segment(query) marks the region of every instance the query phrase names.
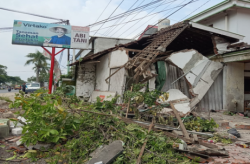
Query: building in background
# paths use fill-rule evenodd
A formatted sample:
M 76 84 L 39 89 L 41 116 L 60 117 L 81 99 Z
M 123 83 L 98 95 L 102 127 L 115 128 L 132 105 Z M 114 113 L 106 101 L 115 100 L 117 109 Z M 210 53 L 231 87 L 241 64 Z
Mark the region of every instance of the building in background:
M 160 19 L 158 22 L 158 26 L 152 25 L 148 25 L 146 28 L 139 37 L 138 40 L 139 40 L 144 37 L 150 36 L 150 35 L 154 34 L 163 28 L 170 26 L 170 20 L 168 19 Z
M 76 60 L 77 60 L 82 57 L 89 55 L 94 54 L 109 48 L 116 46 L 116 45 L 128 43 L 128 42 L 133 41 L 133 39 L 119 38 L 103 37 L 95 36 L 91 36 L 90 40 L 89 41 L 89 46 L 87 50 L 81 49 L 76 55 Z
M 249 31 L 250 23 L 250 1 L 244 0 L 226 0 L 201 12 L 187 19 L 194 22 L 204 25 L 230 32 L 240 34 L 244 36 L 243 42 L 232 45 L 225 47 L 226 43 L 222 40 L 217 40 L 224 45 L 226 53 L 220 54 L 213 58 L 213 60 L 218 61 L 225 63 L 225 66 L 223 70 L 223 74 L 221 80 L 215 85 L 219 85 L 224 88 L 220 93 L 216 94 L 211 91 L 207 97 L 208 97 L 207 101 L 210 102 L 206 108 L 213 109 L 212 106 L 221 93 L 223 96 L 223 108 L 232 111 L 239 111 L 243 112 L 246 108 L 250 100 L 250 51 L 249 47 L 250 41 L 250 35 Z M 231 48 L 235 48 L 236 50 L 231 51 Z

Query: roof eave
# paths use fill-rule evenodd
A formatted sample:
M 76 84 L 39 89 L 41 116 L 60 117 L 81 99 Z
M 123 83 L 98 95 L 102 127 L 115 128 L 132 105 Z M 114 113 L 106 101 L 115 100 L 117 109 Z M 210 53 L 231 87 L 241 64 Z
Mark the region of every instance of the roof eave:
M 237 40 L 243 40 L 245 36 L 238 34 L 223 30 L 207 26 L 197 23 L 189 21 L 191 22 L 188 23 L 190 23 L 192 27 L 203 30 L 218 34 L 233 38 Z

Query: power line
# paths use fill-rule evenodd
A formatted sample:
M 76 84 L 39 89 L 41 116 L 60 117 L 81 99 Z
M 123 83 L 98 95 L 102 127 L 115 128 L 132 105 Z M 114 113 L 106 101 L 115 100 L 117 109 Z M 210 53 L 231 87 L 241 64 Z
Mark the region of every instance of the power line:
M 172 7 L 170 11 L 165 14 L 167 14 L 171 12 L 173 8 Z M 187 1 L 185 0 L 180 3 L 179 4 L 180 6 L 183 2 Z M 153 19 L 156 15 L 154 16 L 147 21 L 150 21 L 150 19 Z M 138 28 L 133 31 L 135 31 L 139 29 L 141 27 L 139 26 Z M 171 6 L 173 2 L 172 3 L 167 6 L 167 7 Z M 159 20 L 155 21 L 157 25 L 158 21 Z M 133 32 L 129 34 L 127 35 L 129 35 L 133 33 Z M 143 31 L 142 34 L 144 31 L 143 29 Z M 134 36 L 133 39 L 135 38 Z M 152 27 L 153 27 L 153 26 L 152 25 Z M 150 29 L 150 28 L 149 27 L 149 29 Z M 147 30 L 148 30 L 148 29 L 147 28 Z
M 210 1 L 212 0 L 209 0 L 207 1 L 199 7 L 194 10 L 186 16 L 181 19 L 180 20 L 180 21 L 183 20 L 196 11 L 206 4 Z
M 141 9 L 136 15 L 129 20 L 129 21 L 133 19 L 134 18 L 135 18 L 135 16 L 137 16 L 145 7 Z M 116 32 L 111 35 L 112 36 L 123 28 L 125 26 L 123 26 L 116 31 Z M 142 4 L 145 0 L 143 0 L 138 6 Z M 150 1 L 152 2 L 154 0 Z
M 193 0 L 189 1 L 189 2 L 185 4 L 181 7 L 172 13 L 170 14 L 166 17 L 160 21 L 158 23 L 162 22 L 165 18 L 166 19 L 180 10 L 186 6 L 191 3 L 193 3 L 194 0 Z M 138 35 L 133 38 L 135 38 L 139 36 L 140 35 L 142 34 L 140 32 Z M 156 24 L 149 28 L 149 29 L 158 24 L 156 22 Z M 199 0 L 197 0 L 197 1 L 198 1 Z
M 112 29 L 113 31 L 116 27 L 112 28 L 111 28 L 107 30 L 107 31 L 103 34 L 107 36 L 111 31 L 112 33 Z M 126 11 L 128 11 L 140 0 L 136 0 L 136 2 Z M 121 20 L 122 17 L 116 21 L 113 25 L 117 23 Z M 130 14 L 127 16 L 128 17 Z
M 129 23 L 137 20 L 144 19 L 146 17 L 152 16 L 153 15 L 158 14 L 165 11 L 170 10 L 183 6 L 184 5 L 178 5 L 180 6 L 175 6 L 175 7 L 164 10 L 162 10 L 158 12 L 151 14 L 150 15 L 141 17 L 127 22 L 121 23 L 114 25 L 113 25 L 99 29 L 102 30 L 110 27 L 117 26 Z M 94 32 L 98 30 L 93 30 L 89 32 Z M 194 2 L 198 1 L 200 0 L 196 0 Z
M 147 16 L 153 11 L 164 3 L 166 0 L 164 0 L 162 4 L 161 2 L 161 4 L 157 6 L 146 15 Z M 136 22 L 134 22 L 136 23 L 129 27 L 130 30 L 135 24 L 137 24 L 143 19 L 139 20 Z M 125 33 L 122 33 L 117 37 L 119 37 Z M 125 31 L 126 34 L 127 31 Z M 172 1 L 172 3 L 173 3 L 173 2 Z
M 116 15 L 112 17 L 111 16 L 108 18 L 92 24 L 87 25 L 90 26 L 95 26 L 101 24 L 105 22 L 110 21 L 117 19 L 121 18 L 119 17 L 124 17 L 124 16 L 132 13 L 137 11 L 141 9 L 152 5 L 157 3 L 161 1 L 164 1 L 162 0 L 157 0 L 153 2 L 151 2 L 142 6 L 140 6 L 136 8 L 129 11 L 127 11 L 123 13 Z
M 110 0 L 106 7 L 104 9 L 95 22 L 96 24 L 97 21 L 101 16 L 109 5 L 112 0 Z
M 124 0 L 121 1 L 121 2 L 117 7 L 108 18 L 109 19 L 113 14 L 120 6 L 123 2 Z M 101 27 L 107 22 L 105 21 L 95 33 L 94 35 L 98 32 Z
M 31 13 L 20 11 L 11 9 L 0 7 L 0 9 L 4 10 L 9 11 L 20 13 L 29 15 L 36 16 L 49 19 L 57 20 L 64 21 L 68 21 L 63 19 L 57 18 L 46 16 L 40 15 Z

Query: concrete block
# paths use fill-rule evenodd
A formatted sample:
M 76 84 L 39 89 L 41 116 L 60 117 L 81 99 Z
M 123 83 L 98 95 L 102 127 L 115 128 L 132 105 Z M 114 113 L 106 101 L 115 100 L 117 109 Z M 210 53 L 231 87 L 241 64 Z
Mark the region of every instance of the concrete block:
M 0 138 L 4 138 L 9 136 L 9 126 L 7 125 L 0 125 Z
M 51 146 L 51 144 L 39 144 L 39 143 L 35 145 L 34 144 L 33 148 L 39 150 L 48 150 Z
M 16 140 L 16 145 L 18 146 L 22 145 L 22 142 L 20 138 L 17 142 Z
M 29 144 L 29 145 L 28 147 L 25 143 L 24 145 L 28 150 L 32 150 L 34 146 L 33 144 Z
M 0 119 L 0 125 L 6 125 L 10 126 L 10 123 L 9 119 Z
M 4 113 L 1 115 L 5 118 L 14 118 L 14 114 L 10 111 L 5 113 Z
M 12 134 L 15 135 L 21 135 L 22 134 L 22 130 L 24 130 L 20 127 L 16 128 L 13 128 L 12 130 Z
M 103 164 L 109 164 L 117 157 L 122 153 L 123 149 L 123 142 L 119 140 L 113 142 L 108 145 L 103 146 L 102 148 L 97 148 L 99 149 L 96 153 L 92 153 L 92 159 L 87 163 L 90 164 L 95 164 L 99 162 L 103 162 Z

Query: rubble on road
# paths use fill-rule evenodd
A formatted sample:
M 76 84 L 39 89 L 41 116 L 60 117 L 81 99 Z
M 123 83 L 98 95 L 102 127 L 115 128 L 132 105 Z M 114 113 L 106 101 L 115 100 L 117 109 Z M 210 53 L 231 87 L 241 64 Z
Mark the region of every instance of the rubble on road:
M 103 145 L 98 148 L 93 152 L 89 155 L 93 158 L 86 164 L 95 164 L 101 161 L 103 164 L 107 164 L 111 163 L 114 159 L 120 155 L 124 149 L 123 148 L 123 144 L 125 144 L 121 141 L 117 140 L 118 141 L 114 141 L 108 145 Z

